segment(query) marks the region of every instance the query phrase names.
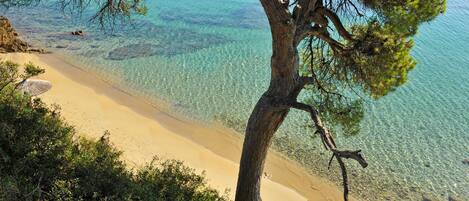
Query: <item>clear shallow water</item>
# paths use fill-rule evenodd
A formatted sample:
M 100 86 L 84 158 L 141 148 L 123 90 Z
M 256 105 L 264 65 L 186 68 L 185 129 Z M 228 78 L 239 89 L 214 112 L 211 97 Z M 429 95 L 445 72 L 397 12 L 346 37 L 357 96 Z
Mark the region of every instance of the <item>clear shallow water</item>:
M 181 0 L 177 1 L 160 1 L 149 3 L 150 12 L 147 17 L 135 19 L 133 25 L 106 35 L 95 27 L 87 27 L 86 16 L 81 20 L 73 20 L 51 8 L 39 7 L 4 11 L 25 38 L 34 44 L 48 48 L 66 57 L 69 61 L 98 74 L 127 90 L 152 100 L 162 100 L 170 104 L 174 112 L 184 114 L 198 120 L 209 122 L 219 122 L 241 132 L 255 103 L 267 86 L 269 77 L 270 45 L 270 33 L 266 26 L 267 22 L 256 0 L 225 0 L 221 1 L 205 0 L 198 1 Z M 448 12 L 433 22 L 422 26 L 413 53 L 419 63 L 416 69 L 411 73 L 407 84 L 395 92 L 377 101 L 369 101 L 366 106 L 366 114 L 360 135 L 350 137 L 338 136 L 337 143 L 343 147 L 362 149 L 371 165 L 365 169 L 360 169 L 356 164 L 350 163 L 352 192 L 368 200 L 421 200 L 425 197 L 441 200 L 448 200 L 448 196 L 469 201 L 469 167 L 461 162 L 469 157 L 469 44 L 469 2 L 462 0 L 448 1 Z M 327 165 L 329 154 L 322 149 L 320 141 L 303 128 L 308 117 L 300 112 L 292 112 L 280 130 L 275 141 L 276 148 L 289 156 L 298 160 L 315 173 L 329 178 L 334 181 L 339 182 L 337 170 L 327 171 Z M 82 28 L 89 34 L 83 38 L 69 36 L 67 32 Z

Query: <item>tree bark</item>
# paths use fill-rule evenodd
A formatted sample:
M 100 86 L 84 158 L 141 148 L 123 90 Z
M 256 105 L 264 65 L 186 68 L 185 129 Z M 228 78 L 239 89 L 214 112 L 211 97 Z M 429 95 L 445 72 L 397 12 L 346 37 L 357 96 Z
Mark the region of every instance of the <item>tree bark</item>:
M 276 110 L 272 103 L 272 99 L 264 94 L 257 104 L 249 119 L 245 138 L 238 177 L 238 181 L 236 193 L 236 201 L 260 201 L 260 184 L 264 166 L 264 164 L 273 135 L 277 129 L 281 124 L 288 113 L 288 109 Z
M 338 161 L 342 170 L 344 191 L 344 199 L 348 200 L 348 190 L 347 173 L 342 159 L 356 159 L 364 168 L 368 165 L 359 151 L 342 151 L 337 149 L 332 137 L 320 119 L 317 111 L 311 106 L 297 102 L 297 96 L 304 86 L 312 81 L 310 77 L 300 77 L 298 69 L 299 65 L 299 58 L 297 47 L 306 36 L 314 36 L 328 43 L 332 49 L 343 49 L 342 44 L 331 38 L 327 29 L 328 18 L 332 21 L 341 36 L 348 40 L 353 40 L 352 36 L 346 31 L 336 14 L 322 6 L 322 1 L 312 0 L 297 0 L 292 13 L 290 11 L 290 0 L 260 0 L 269 21 L 272 37 L 271 79 L 269 87 L 257 103 L 248 121 L 240 164 L 235 201 L 260 201 L 261 180 L 267 154 L 274 134 L 283 122 L 291 107 L 309 112 L 316 128 L 327 150 L 332 151 L 333 155 Z
M 299 89 L 299 81 L 298 66 L 299 58 L 294 39 L 295 26 L 287 21 L 283 23 L 276 21 L 276 24 L 272 23 L 272 19 L 268 18 L 271 22 L 272 40 L 272 46 L 273 52 L 271 60 L 271 81 L 268 89 L 262 96 L 257 103 L 250 117 L 247 125 L 240 164 L 235 201 L 260 201 L 260 185 L 264 167 L 265 160 L 274 134 L 282 123 L 289 112 L 290 108 L 278 103 L 291 98 L 295 100 L 302 87 Z M 279 20 L 278 17 L 273 20 Z

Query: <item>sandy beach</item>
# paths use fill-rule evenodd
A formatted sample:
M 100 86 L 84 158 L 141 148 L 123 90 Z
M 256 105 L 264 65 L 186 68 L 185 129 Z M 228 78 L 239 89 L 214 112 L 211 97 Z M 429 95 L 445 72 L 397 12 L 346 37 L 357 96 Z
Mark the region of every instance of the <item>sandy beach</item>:
M 110 140 L 118 149 L 123 151 L 123 156 L 130 166 L 138 167 L 150 161 L 155 155 L 164 159 L 175 159 L 182 160 L 187 165 L 195 169 L 199 173 L 204 170 L 210 186 L 223 191 L 230 188 L 230 196 L 234 197 L 240 153 L 242 146 L 242 136 L 219 126 L 206 126 L 164 113 L 164 109 L 152 106 L 140 98 L 132 96 L 89 73 L 62 60 L 54 54 L 32 54 L 16 53 L 14 54 L 1 54 L 0 58 L 9 60 L 22 64 L 30 61 L 46 69 L 46 73 L 38 78 L 50 81 L 53 85 L 52 89 L 40 97 L 48 104 L 58 104 L 61 108 L 62 116 L 71 124 L 75 126 L 79 134 L 89 138 L 96 139 L 102 136 L 105 130 L 111 131 Z M 321 201 L 337 201 L 342 200 L 342 194 L 338 187 L 324 179 L 310 174 L 296 163 L 289 160 L 270 150 L 266 165 L 266 176 L 263 180 L 261 193 L 264 201 L 298 201 L 302 200 Z

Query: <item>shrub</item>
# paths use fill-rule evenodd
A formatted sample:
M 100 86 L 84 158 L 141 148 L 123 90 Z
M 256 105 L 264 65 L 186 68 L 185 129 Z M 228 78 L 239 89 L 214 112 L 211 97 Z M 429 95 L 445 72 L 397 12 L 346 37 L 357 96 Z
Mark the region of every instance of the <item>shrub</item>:
M 24 74 L 18 73 L 19 65 L 9 62 L 0 62 L 0 200 L 134 200 L 177 201 L 181 200 L 208 201 L 214 200 L 218 201 L 227 200 L 226 195 L 222 195 L 214 189 L 208 187 L 203 176 L 195 174 L 194 170 L 185 166 L 180 161 L 172 160 L 167 161 L 155 159 L 143 168 L 131 172 L 120 158 L 122 153 L 114 148 L 109 141 L 108 131 L 97 142 L 75 136 L 76 132 L 74 128 L 61 119 L 58 107 L 50 107 L 46 105 L 39 99 L 33 99 L 23 94 L 15 92 L 15 85 L 20 81 L 43 72 L 39 67 L 27 63 Z

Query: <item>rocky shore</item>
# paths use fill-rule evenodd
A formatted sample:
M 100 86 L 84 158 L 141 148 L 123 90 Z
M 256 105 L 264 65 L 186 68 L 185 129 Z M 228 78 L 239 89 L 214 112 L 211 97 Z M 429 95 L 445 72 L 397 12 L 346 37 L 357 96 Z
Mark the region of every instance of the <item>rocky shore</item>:
M 0 16 L 0 53 L 19 52 L 37 52 L 42 53 L 46 52 L 43 49 L 31 48 L 29 44 L 23 41 L 18 38 L 19 34 L 16 31 L 12 26 L 9 20 L 4 16 Z

